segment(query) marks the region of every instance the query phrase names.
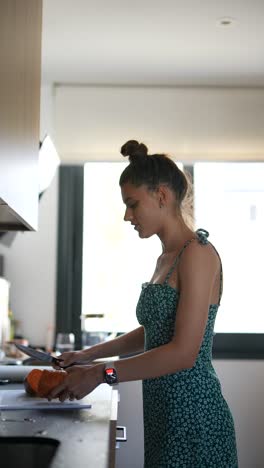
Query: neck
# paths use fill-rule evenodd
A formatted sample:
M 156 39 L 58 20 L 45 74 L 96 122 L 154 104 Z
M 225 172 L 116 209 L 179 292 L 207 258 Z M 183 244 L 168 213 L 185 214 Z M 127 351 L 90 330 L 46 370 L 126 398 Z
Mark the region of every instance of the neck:
M 174 219 L 168 222 L 157 235 L 158 235 L 162 245 L 162 253 L 168 253 L 179 250 L 183 245 L 186 241 L 194 237 L 194 231 L 187 226 L 182 218 L 176 220 Z

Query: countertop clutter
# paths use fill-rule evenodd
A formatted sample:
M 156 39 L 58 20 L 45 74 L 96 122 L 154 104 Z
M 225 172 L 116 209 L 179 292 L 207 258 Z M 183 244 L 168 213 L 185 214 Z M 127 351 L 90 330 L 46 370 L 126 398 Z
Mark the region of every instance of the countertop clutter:
M 87 397 L 87 402 L 91 404 L 91 408 L 74 410 L 75 409 L 15 410 L 9 410 L 1 411 L 0 438 L 0 450 L 1 468 L 21 467 L 34 468 L 109 468 L 114 466 L 115 437 L 117 414 L 118 390 L 103 383 Z M 28 455 L 23 447 L 23 451 L 17 444 L 16 437 L 25 437 L 28 443 L 32 437 L 32 449 Z M 9 384 L 0 386 L 0 400 L 1 398 L 1 390 L 23 389 L 23 384 Z M 45 463 L 45 456 L 50 457 L 49 450 L 55 450 L 55 454 L 50 463 Z M 47 439 L 53 439 L 50 444 L 46 445 Z M 10 436 L 12 444 L 7 448 Z M 40 455 L 38 461 L 33 458 L 39 455 Z

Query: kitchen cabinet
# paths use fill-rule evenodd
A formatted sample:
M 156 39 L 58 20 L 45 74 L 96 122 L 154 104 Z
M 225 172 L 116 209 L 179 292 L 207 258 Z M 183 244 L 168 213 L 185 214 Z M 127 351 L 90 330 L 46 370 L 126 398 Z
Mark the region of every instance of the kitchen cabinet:
M 41 64 L 41 46 L 42 0 L 6 0 L 0 2 L 0 65 L 1 69 L 0 80 L 0 230 L 4 231 L 15 230 L 36 230 L 38 217 L 38 161 L 39 139 Z
M 142 384 L 142 381 L 133 381 L 129 382 L 118 383 L 118 390 L 120 397 L 120 402 L 118 408 L 118 416 L 117 425 L 125 425 L 127 432 L 127 441 L 121 444 L 116 451 L 116 457 L 115 468 L 142 468 L 144 464 L 144 441 L 143 418 Z

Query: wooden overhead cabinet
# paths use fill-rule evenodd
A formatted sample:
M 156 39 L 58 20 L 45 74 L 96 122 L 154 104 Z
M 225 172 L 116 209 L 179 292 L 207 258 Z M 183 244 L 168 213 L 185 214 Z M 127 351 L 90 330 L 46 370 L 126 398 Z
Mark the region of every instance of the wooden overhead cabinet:
M 0 0 L 0 7 L 0 230 L 4 231 L 15 230 L 36 230 L 38 223 L 38 161 L 39 139 L 40 99 L 41 69 L 41 42 L 42 20 L 42 0 Z

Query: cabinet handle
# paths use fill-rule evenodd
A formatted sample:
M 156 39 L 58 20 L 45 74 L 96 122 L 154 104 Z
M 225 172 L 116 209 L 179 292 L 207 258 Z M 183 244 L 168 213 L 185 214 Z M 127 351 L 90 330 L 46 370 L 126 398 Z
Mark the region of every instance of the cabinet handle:
M 116 437 L 116 442 L 126 442 L 127 440 L 126 426 L 116 426 L 116 430 L 122 430 L 123 432 L 123 437 Z

